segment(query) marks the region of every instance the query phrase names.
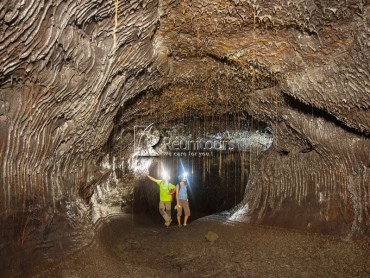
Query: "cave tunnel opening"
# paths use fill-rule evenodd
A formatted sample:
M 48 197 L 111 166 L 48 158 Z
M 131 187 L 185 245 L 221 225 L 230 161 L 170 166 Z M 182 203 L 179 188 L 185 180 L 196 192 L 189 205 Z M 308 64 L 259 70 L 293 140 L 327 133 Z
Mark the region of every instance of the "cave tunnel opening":
M 157 179 L 161 179 L 162 168 L 166 168 L 171 177 L 169 181 L 174 185 L 178 184 L 177 176 L 185 171 L 189 173 L 189 202 L 191 210 L 191 220 L 207 215 L 229 211 L 244 199 L 247 183 L 257 157 L 272 146 L 274 130 L 273 122 L 264 122 L 262 117 L 249 115 L 249 94 L 244 93 L 248 88 L 253 92 L 255 84 L 245 75 L 243 80 L 250 81 L 233 86 L 232 77 L 226 78 L 218 75 L 209 82 L 169 84 L 157 90 L 144 90 L 138 95 L 126 101 L 119 110 L 114 120 L 114 126 L 104 151 L 115 158 L 108 163 L 125 166 L 119 177 L 127 187 L 121 201 L 123 211 L 148 214 L 160 218 L 158 211 L 159 203 L 159 187 L 147 177 L 148 174 Z M 273 94 L 277 88 L 277 83 L 274 76 L 268 75 L 262 78 L 261 88 L 273 88 Z M 174 218 L 176 211 L 172 208 L 172 218 Z M 172 207 L 176 204 L 174 200 Z M 241 89 L 240 84 L 244 84 Z
M 149 175 L 161 179 L 159 170 L 161 164 L 167 170 L 170 176 L 170 182 L 176 186 L 179 182 L 177 177 L 179 173 L 188 172 L 187 182 L 189 202 L 192 213 L 192 220 L 200 217 L 229 210 L 239 203 L 243 198 L 249 174 L 248 169 L 241 169 L 244 167 L 242 154 L 236 154 L 230 155 L 226 154 L 222 154 L 217 156 L 184 158 L 162 158 L 157 160 L 149 169 Z M 135 186 L 134 199 L 134 212 L 141 212 L 153 214 L 157 214 L 159 190 L 155 183 L 149 180 L 142 180 Z M 175 198 L 172 203 L 173 208 L 176 203 Z
M 150 162 L 146 174 L 158 179 L 162 179 L 164 169 L 170 177 L 169 182 L 175 185 L 179 182 L 178 175 L 188 172 L 188 194 L 192 220 L 208 215 L 225 212 L 233 208 L 243 200 L 254 157 L 260 154 L 271 146 L 273 138 L 270 126 L 264 123 L 254 121 L 250 117 L 238 119 L 239 123 L 234 126 L 230 124 L 238 116 L 231 115 L 218 122 L 217 126 L 212 126 L 211 118 L 198 119 L 192 118 L 175 123 L 170 129 L 168 124 L 165 129 L 158 124 L 157 135 L 162 134 L 160 141 L 154 147 L 159 156 L 152 158 L 145 156 L 135 158 L 140 162 Z M 132 208 L 134 213 L 148 213 L 158 218 L 159 189 L 157 185 L 143 175 L 135 184 L 134 188 Z M 178 150 L 170 149 L 169 142 L 175 138 L 178 142 Z M 176 210 L 172 209 L 172 218 L 175 219 Z M 172 208 L 176 206 L 176 201 L 172 200 Z M 196 142 L 198 148 L 194 150 Z M 201 133 L 198 126 L 202 127 Z M 190 141 L 193 145 L 186 143 Z

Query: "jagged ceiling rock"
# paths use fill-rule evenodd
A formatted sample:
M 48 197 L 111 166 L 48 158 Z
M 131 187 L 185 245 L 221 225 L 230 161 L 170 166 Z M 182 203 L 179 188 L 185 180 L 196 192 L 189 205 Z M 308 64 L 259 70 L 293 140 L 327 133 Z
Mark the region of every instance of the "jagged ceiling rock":
M 246 112 L 257 120 L 262 120 L 274 126 L 275 144 L 268 154 L 257 158 L 255 170 L 259 174 L 252 177 L 246 195 L 253 221 L 316 230 L 324 223 L 333 223 L 344 233 L 363 233 L 369 230 L 369 139 L 369 52 L 368 41 L 369 7 L 367 1 L 288 1 L 244 1 L 240 0 L 192 1 L 159 0 L 103 1 L 51 1 L 33 0 L 16 2 L 3 0 L 0 4 L 0 135 L 1 173 L 0 208 L 5 219 L 24 212 L 42 211 L 51 206 L 56 214 L 59 202 L 76 203 L 81 197 L 88 199 L 92 193 L 92 184 L 107 175 L 99 165 L 112 132 L 122 132 L 116 127 L 131 126 L 137 116 L 147 116 L 160 107 L 172 107 L 179 111 L 185 108 L 211 114 L 211 105 L 233 100 L 218 113 L 230 112 L 229 107 Z M 292 220 L 288 212 L 301 219 L 298 223 Z M 159 100 L 155 103 L 150 102 L 150 96 Z M 147 100 L 140 107 L 140 97 Z M 179 98 L 186 103 L 181 109 Z M 303 213 L 294 212 L 298 207 Z
M 254 77 L 252 86 L 256 89 L 260 88 L 258 83 L 262 76 L 282 74 L 281 85 L 285 93 L 290 95 L 304 103 L 326 110 L 340 121 L 362 132 L 369 133 L 369 76 L 368 65 L 369 49 L 367 45 L 368 29 L 367 21 L 369 10 L 365 1 L 273 1 L 182 1 L 175 9 L 169 10 L 167 18 L 161 31 L 173 59 L 181 62 L 192 57 L 212 57 L 222 62 L 232 62 Z

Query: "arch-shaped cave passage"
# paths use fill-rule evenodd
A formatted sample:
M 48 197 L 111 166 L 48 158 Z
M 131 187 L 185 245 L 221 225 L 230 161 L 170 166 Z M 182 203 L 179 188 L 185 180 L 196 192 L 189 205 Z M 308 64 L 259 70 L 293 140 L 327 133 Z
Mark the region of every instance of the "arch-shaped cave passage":
M 238 73 L 236 66 L 213 61 L 216 70 L 210 72 L 199 69 L 191 82 L 184 80 L 173 80 L 159 89 L 147 89 L 126 101 L 116 114 L 114 121 L 114 127 L 108 140 L 100 161 L 101 168 L 111 173 L 106 182 L 100 180 L 93 191 L 92 202 L 98 212 L 94 220 L 110 213 L 105 209 L 113 203 L 111 200 L 101 201 L 101 196 L 115 199 L 121 193 L 122 210 L 132 212 L 158 214 L 159 191 L 146 176 L 149 173 L 156 178 L 160 178 L 162 166 L 170 168 L 171 182 L 177 184 L 177 177 L 180 171 L 180 160 L 190 174 L 190 181 L 192 188 L 190 199 L 194 220 L 196 211 L 201 216 L 220 212 L 231 209 L 243 199 L 250 172 L 255 158 L 270 147 L 273 141 L 272 126 L 276 124 L 270 120 L 250 113 L 250 97 L 257 88 L 265 89 L 275 96 L 279 89 L 275 74 L 258 72 L 261 76 L 258 82 L 254 82 L 248 72 Z M 111 194 L 117 187 L 119 192 Z M 104 190 L 110 187 L 114 190 Z M 193 144 L 203 145 L 197 147 Z
M 131 207 L 134 213 L 148 213 L 159 218 L 158 210 L 159 188 L 146 177 L 146 173 L 161 180 L 163 171 L 167 172 L 170 177 L 170 182 L 176 185 L 178 181 L 178 174 L 188 172 L 188 187 L 189 201 L 192 212 L 191 221 L 206 215 L 223 212 L 231 209 L 243 200 L 246 187 L 251 170 L 254 157 L 259 155 L 270 147 L 273 140 L 270 127 L 266 124 L 254 121 L 250 118 L 240 119 L 235 130 L 230 123 L 239 116 L 230 114 L 226 119 L 221 120 L 212 127 L 211 118 L 199 119 L 189 119 L 178 122 L 171 128 L 168 124 L 165 129 L 160 128 L 156 130 L 156 134 L 162 134 L 159 142 L 154 146 L 154 150 L 160 155 L 156 157 L 138 156 L 134 158 L 139 165 L 147 163 L 145 173 L 139 171 L 135 173 L 138 178 L 135 183 Z M 174 139 L 178 140 L 178 149 L 172 151 L 169 143 Z M 203 136 L 199 136 L 199 125 L 203 128 L 201 132 Z M 172 209 L 173 219 L 176 212 Z M 173 200 L 173 207 L 177 201 Z
M 171 175 L 170 182 L 176 185 L 178 181 L 177 177 L 178 173 L 184 172 L 181 165 L 183 163 L 185 171 L 189 171 L 187 186 L 190 206 L 193 220 L 202 216 L 221 212 L 230 209 L 239 203 L 243 198 L 248 178 L 249 172 L 245 167 L 242 161 L 244 159 L 243 155 L 238 153 L 230 155 L 226 154 L 221 154 L 222 158 L 220 160 L 220 155 L 207 157 L 194 157 L 190 159 L 184 158 L 159 158 L 149 170 L 150 175 L 161 179 L 160 171 L 158 171 L 159 165 L 165 165 Z M 153 214 L 157 214 L 158 206 L 158 198 L 159 192 L 158 188 L 152 181 L 145 179 L 141 179 L 135 186 L 133 208 L 134 212 L 141 212 Z M 173 205 L 176 203 L 174 199 Z

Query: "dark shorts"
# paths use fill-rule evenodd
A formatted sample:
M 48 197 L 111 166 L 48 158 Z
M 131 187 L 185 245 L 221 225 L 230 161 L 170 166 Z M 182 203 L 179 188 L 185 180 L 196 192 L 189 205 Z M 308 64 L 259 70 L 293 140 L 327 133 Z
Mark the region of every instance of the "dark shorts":
M 182 216 L 182 210 L 184 210 L 185 214 L 185 216 L 190 216 L 190 210 L 188 201 L 184 200 L 179 200 L 179 205 L 182 207 L 177 209 L 177 216 Z

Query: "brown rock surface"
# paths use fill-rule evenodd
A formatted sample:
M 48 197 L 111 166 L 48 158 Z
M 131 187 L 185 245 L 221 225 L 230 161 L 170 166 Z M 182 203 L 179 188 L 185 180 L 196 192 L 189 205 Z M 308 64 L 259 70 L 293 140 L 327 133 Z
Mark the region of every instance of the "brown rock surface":
M 13 1 L 3 0 L 0 4 L 0 209 L 0 227 L 4 235 L 0 247 L 13 241 L 21 245 L 26 237 L 41 241 L 58 221 L 73 229 L 89 226 L 91 215 L 91 196 L 98 191 L 97 184 L 105 182 L 127 185 L 125 198 L 132 199 L 132 183 L 123 176 L 117 180 L 117 172 L 103 168 L 104 156 L 110 156 L 107 163 L 113 164 L 110 143 L 125 130 L 131 131 L 137 119 L 152 119 L 162 124 L 178 119 L 186 108 L 187 113 L 204 117 L 215 114 L 224 115 L 228 113 L 246 114 L 273 127 L 274 144 L 267 152 L 255 157 L 243 204 L 248 204 L 248 218 L 253 222 L 346 236 L 369 235 L 370 220 L 369 163 L 370 148 L 369 75 L 369 4 L 366 0 L 308 1 L 177 0 L 107 1 L 98 0 L 64 1 Z M 130 133 L 125 135 L 120 144 L 128 147 L 132 137 Z M 164 106 L 169 114 L 156 114 Z M 131 153 L 123 151 L 124 164 Z

